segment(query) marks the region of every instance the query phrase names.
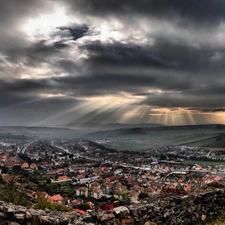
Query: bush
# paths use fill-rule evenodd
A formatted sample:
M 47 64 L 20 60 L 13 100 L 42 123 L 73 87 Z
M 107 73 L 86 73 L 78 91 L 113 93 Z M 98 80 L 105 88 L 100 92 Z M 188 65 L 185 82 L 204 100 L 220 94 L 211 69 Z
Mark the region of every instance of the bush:
M 62 204 L 54 203 L 50 201 L 43 196 L 39 196 L 36 200 L 36 202 L 34 206 L 34 209 L 40 209 L 45 210 L 46 208 L 50 210 L 55 211 L 68 212 L 69 210 L 69 208 Z
M 13 176 L 9 181 L 4 183 L 4 184 L 0 186 L 0 200 L 7 202 L 14 203 L 12 204 L 19 205 L 28 206 L 29 204 L 27 195 L 21 191 L 18 190 L 18 187 L 15 182 Z

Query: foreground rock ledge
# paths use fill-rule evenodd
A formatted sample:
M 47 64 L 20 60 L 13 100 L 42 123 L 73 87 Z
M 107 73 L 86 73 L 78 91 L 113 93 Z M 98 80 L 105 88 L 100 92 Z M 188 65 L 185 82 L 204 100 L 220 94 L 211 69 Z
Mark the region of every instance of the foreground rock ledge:
M 85 215 L 81 215 L 75 212 L 67 213 L 29 209 L 25 207 L 13 205 L 13 204 L 0 201 L 0 225 L 77 225 L 91 225 L 95 224 L 118 225 L 163 225 L 194 224 L 209 217 L 214 216 L 225 210 L 225 189 L 218 189 L 202 194 L 196 195 L 159 198 L 149 203 L 143 204 L 132 205 L 128 207 L 119 207 L 109 212 L 100 211 L 95 213 L 94 211 Z

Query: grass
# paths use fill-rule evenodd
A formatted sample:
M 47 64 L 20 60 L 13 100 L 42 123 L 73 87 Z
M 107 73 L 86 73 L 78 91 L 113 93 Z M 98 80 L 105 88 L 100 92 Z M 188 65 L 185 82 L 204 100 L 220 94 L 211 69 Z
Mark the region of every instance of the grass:
M 188 130 L 182 130 L 176 131 L 178 130 L 169 131 L 152 131 L 147 133 L 137 134 L 125 134 L 113 133 L 108 133 L 110 139 L 110 136 L 113 141 L 101 144 L 106 147 L 119 150 L 141 151 L 145 151 L 154 150 L 156 146 L 177 145 L 182 145 L 184 144 L 190 146 L 204 146 L 209 145 L 215 142 L 217 138 L 212 138 L 220 134 L 213 131 L 210 133 L 207 129 L 207 132 L 203 130 L 194 131 Z M 101 137 L 96 137 L 97 139 L 101 139 Z M 105 134 L 105 138 L 107 135 L 107 131 Z

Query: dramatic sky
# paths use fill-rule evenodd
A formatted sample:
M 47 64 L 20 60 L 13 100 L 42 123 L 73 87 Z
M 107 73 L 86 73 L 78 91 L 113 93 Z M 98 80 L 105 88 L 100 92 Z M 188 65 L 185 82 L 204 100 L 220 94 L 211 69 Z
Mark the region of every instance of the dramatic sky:
M 170 125 L 216 123 L 225 123 L 225 0 L 220 0 L 1 0 L 0 5 L 0 125 L 16 125 L 45 126 L 87 122 L 110 123 L 158 123 Z

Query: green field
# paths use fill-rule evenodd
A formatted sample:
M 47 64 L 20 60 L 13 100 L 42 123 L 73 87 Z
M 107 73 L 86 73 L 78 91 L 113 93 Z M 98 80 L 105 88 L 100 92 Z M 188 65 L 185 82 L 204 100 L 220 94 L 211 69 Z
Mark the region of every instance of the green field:
M 127 129 L 125 133 L 123 130 L 118 130 L 107 132 L 101 132 L 95 133 L 92 137 L 93 141 L 104 140 L 104 139 L 108 141 L 100 143 L 106 147 L 119 150 L 142 151 L 152 151 L 157 147 L 169 145 L 177 145 L 200 146 L 209 146 L 213 145 L 218 137 L 224 134 L 224 131 L 217 130 L 211 129 L 206 129 L 190 130 L 192 129 L 184 130 L 179 130 L 173 129 L 175 130 L 166 130 L 154 131 L 148 130 L 144 132 L 140 130 L 142 132 L 131 132 L 129 133 Z

